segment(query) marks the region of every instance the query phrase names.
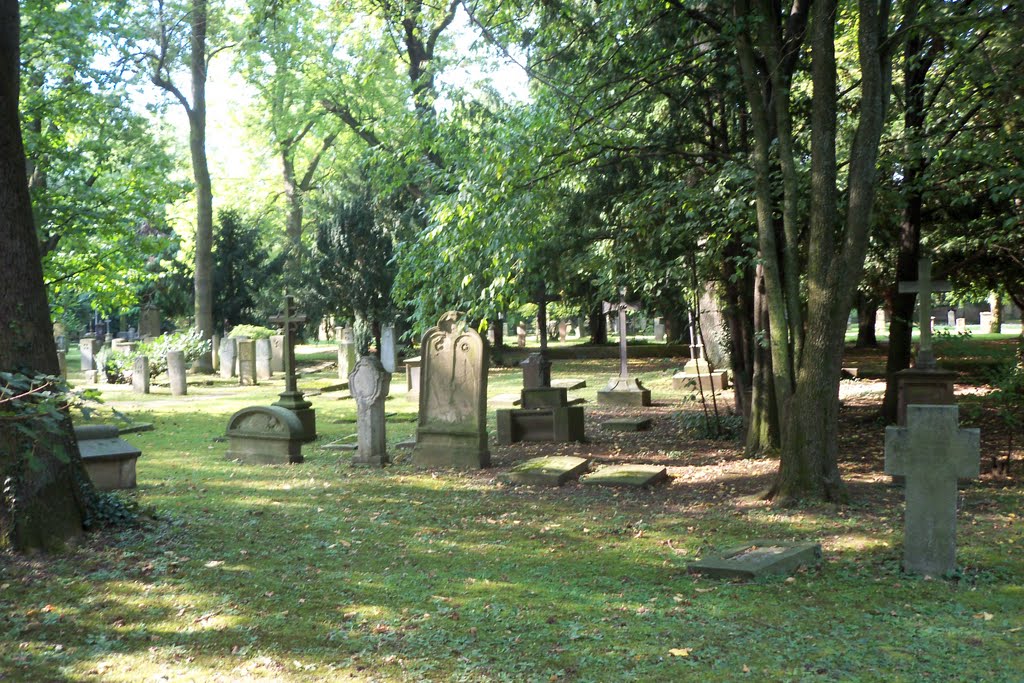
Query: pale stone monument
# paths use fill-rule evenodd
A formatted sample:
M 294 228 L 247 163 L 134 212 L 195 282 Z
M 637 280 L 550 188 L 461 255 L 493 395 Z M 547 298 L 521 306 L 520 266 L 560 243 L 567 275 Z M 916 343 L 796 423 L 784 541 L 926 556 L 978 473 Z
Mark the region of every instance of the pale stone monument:
M 713 368 L 707 359 L 701 333 L 697 326 L 698 320 L 691 312 L 689 318 L 690 352 L 690 359 L 685 365 L 682 371 L 672 376 L 672 386 L 674 390 L 720 391 L 728 388 L 728 373 L 724 370 L 717 370 Z
M 522 324 L 518 324 L 516 329 L 517 339 L 517 346 L 520 348 L 524 348 L 526 345 L 526 340 L 527 332 L 525 328 Z
M 618 320 L 620 355 L 620 375 L 611 379 L 605 389 L 598 391 L 598 403 L 602 405 L 637 406 L 651 406 L 651 391 L 647 389 L 636 379 L 628 375 L 627 350 L 627 329 L 626 312 L 629 307 L 625 299 L 626 291 L 624 287 L 621 291 L 621 301 L 618 305 Z M 616 308 L 609 305 L 609 310 Z
M 186 395 L 187 391 L 186 370 L 184 357 L 184 353 L 179 350 L 172 350 L 167 353 L 167 371 L 170 385 L 171 395 L 178 396 Z
M 394 324 L 385 324 L 381 330 L 381 343 L 380 356 L 381 363 L 385 371 L 392 374 L 396 372 L 398 362 L 396 332 Z
M 962 334 L 966 334 L 967 328 L 966 318 L 962 317 L 958 317 L 956 320 L 956 329 L 957 333 Z
M 483 468 L 490 465 L 486 426 L 487 375 L 489 364 L 489 350 L 485 340 L 454 312 L 447 312 L 436 326 L 428 330 L 422 338 L 422 380 L 419 397 L 419 416 L 416 441 L 412 456 L 414 464 L 421 467 Z
M 81 337 L 79 344 L 80 350 L 80 354 L 81 372 L 97 370 L 96 361 L 96 355 L 99 351 L 100 345 L 99 341 L 95 338 L 91 336 Z
M 160 336 L 161 318 L 159 310 L 152 306 L 144 306 L 140 312 L 139 330 L 138 333 L 142 338 Z
M 96 488 L 103 491 L 136 488 L 136 463 L 141 454 L 141 450 L 122 439 L 116 426 L 95 424 L 73 427 L 83 465 L 90 479 Z
M 255 368 L 257 380 L 269 380 L 272 376 L 272 362 L 271 364 L 272 352 L 271 341 L 267 338 L 255 340 Z
M 235 375 L 235 370 L 237 350 L 237 342 L 234 338 L 228 337 L 221 340 L 218 353 L 219 359 L 219 373 L 221 378 L 229 379 Z
M 150 393 L 149 360 L 147 356 L 139 356 L 134 359 L 132 374 L 132 385 L 134 393 L 146 394 Z
M 420 390 L 421 369 L 422 357 L 418 357 L 407 358 L 404 363 L 406 370 L 406 383 L 407 393 L 411 395 L 418 394 Z
M 253 386 L 257 384 L 256 358 L 255 341 L 248 339 L 237 341 L 238 351 L 238 362 L 239 384 L 245 386 Z
M 339 379 L 343 380 L 347 380 L 356 363 L 357 355 L 356 347 L 353 330 L 350 327 L 336 328 L 338 348 L 338 369 Z
M 387 452 L 385 421 L 385 400 L 389 392 L 390 375 L 374 355 L 360 357 L 348 378 L 350 391 L 357 404 L 357 452 L 352 461 L 353 466 L 363 466 L 382 467 L 390 461 Z
M 302 441 L 314 441 L 317 437 L 315 412 L 311 404 L 297 388 L 297 374 L 294 347 L 298 326 L 306 322 L 306 315 L 296 312 L 293 297 L 285 294 L 282 313 L 268 319 L 273 324 L 280 325 L 284 331 L 283 360 L 285 379 L 285 391 L 279 394 L 279 400 L 272 405 L 290 410 L 299 420 L 302 426 Z
M 253 406 L 238 411 L 230 418 L 227 430 L 229 447 L 225 455 L 227 459 L 252 464 L 283 464 L 303 462 L 301 447 L 303 440 L 303 426 L 300 420 L 291 410 L 278 406 Z
M 665 331 L 666 333 L 665 325 L 662 317 L 656 317 L 654 320 L 654 341 L 659 342 L 665 342 Z
M 219 349 L 220 351 L 221 338 L 219 334 L 213 334 L 211 342 L 211 354 L 212 368 L 214 372 L 219 372 L 220 368 L 220 358 Z
M 955 327 L 956 323 L 956 314 L 954 309 L 950 309 L 947 313 L 947 326 L 951 327 Z
M 892 475 L 905 477 L 905 498 L 904 571 L 935 576 L 949 575 L 956 570 L 955 539 L 957 496 L 957 482 L 959 478 L 973 478 L 979 476 L 980 442 L 980 429 L 959 429 L 957 405 L 908 405 L 907 410 L 907 427 L 888 426 L 885 435 L 885 471 Z
M 273 335 L 270 337 L 271 349 L 271 373 L 284 373 L 283 353 L 284 347 L 284 335 Z

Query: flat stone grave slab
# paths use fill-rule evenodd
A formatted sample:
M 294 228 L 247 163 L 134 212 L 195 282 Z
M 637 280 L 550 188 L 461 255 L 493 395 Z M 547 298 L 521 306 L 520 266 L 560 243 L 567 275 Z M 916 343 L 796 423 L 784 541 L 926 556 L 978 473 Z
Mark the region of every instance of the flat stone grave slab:
M 653 422 L 651 418 L 615 418 L 603 422 L 601 428 L 612 431 L 635 432 L 649 430 Z
M 120 489 L 136 488 L 136 462 L 142 451 L 119 437 L 119 427 L 112 425 L 83 425 L 74 428 L 82 461 L 86 471 L 97 489 L 105 491 Z
M 665 467 L 653 465 L 613 465 L 603 467 L 592 473 L 581 478 L 580 482 L 584 484 L 623 487 L 640 488 L 657 484 L 668 479 L 667 471 Z
M 495 395 L 488 400 L 489 403 L 514 404 L 518 404 L 520 401 L 520 393 L 516 392 L 517 393 L 504 393 Z
M 395 447 L 399 449 L 411 449 L 415 447 L 416 443 L 416 439 L 408 439 L 396 443 Z
M 545 456 L 531 459 L 521 463 L 508 472 L 501 475 L 500 479 L 507 483 L 518 484 L 548 486 L 559 486 L 572 479 L 577 479 L 588 470 L 590 461 L 584 458 L 569 456 Z
M 329 450 L 352 451 L 357 450 L 357 444 L 351 441 L 358 435 L 350 435 L 350 436 L 320 446 L 321 449 Z
M 153 423 L 136 423 L 118 428 L 118 432 L 122 435 L 124 434 L 154 431 L 155 427 Z
M 572 391 L 581 389 L 587 386 L 586 380 L 566 378 L 566 379 L 551 380 L 551 388 L 564 388 L 568 391 Z
M 821 544 L 777 540 L 757 539 L 739 546 L 734 547 L 720 554 L 687 565 L 688 572 L 718 578 L 731 578 L 754 579 L 765 575 L 791 573 L 800 566 L 813 566 L 820 562 L 822 555 Z

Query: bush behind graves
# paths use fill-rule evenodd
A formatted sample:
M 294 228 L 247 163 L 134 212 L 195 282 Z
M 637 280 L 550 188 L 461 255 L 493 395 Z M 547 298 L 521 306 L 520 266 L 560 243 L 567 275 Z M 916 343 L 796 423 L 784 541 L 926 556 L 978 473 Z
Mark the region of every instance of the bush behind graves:
M 149 372 L 151 379 L 167 371 L 167 355 L 170 350 L 182 350 L 186 362 L 192 362 L 211 350 L 210 340 L 204 340 L 199 330 L 189 329 L 163 335 L 150 342 L 140 343 L 134 351 L 119 351 L 110 353 L 106 358 L 105 370 L 112 383 L 129 383 L 135 357 L 145 356 L 149 358 Z
M 277 330 L 260 326 L 247 324 L 235 326 L 228 336 L 232 338 L 245 337 L 255 340 L 260 339 L 267 339 L 274 335 L 278 334 Z
M 674 415 L 674 419 L 681 429 L 695 438 L 717 440 L 738 440 L 742 434 L 743 426 L 742 416 L 734 414 L 708 414 L 698 411 L 679 411 Z

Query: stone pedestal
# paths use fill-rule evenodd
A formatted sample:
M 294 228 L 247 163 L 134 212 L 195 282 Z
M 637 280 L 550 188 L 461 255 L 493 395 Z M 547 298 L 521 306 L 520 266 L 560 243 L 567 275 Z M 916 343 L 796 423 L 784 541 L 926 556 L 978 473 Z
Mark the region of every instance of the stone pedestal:
M 712 390 L 719 391 L 728 388 L 728 373 L 724 370 L 713 370 L 706 360 L 700 359 L 692 359 L 687 362 L 682 371 L 672 376 L 672 389 L 681 391 L 700 388 L 706 391 Z
M 532 353 L 519 365 L 523 370 L 523 387 L 528 390 L 551 386 L 551 362 L 541 353 Z
M 906 426 L 907 406 L 912 404 L 931 405 L 955 405 L 954 381 L 957 376 L 955 372 L 940 369 L 930 370 L 921 370 L 912 368 L 896 372 L 897 390 L 897 425 Z
M 522 409 L 497 410 L 498 443 L 505 445 L 521 441 L 578 442 L 585 441 L 583 407 L 568 405 L 566 388 L 549 388 L 527 389 L 522 390 Z
M 169 351 L 167 354 L 167 372 L 169 380 L 171 395 L 178 396 L 186 395 L 187 391 L 187 382 L 184 355 L 183 351 Z
M 631 377 L 618 377 L 611 379 L 605 389 L 598 391 L 597 397 L 599 405 L 624 406 L 651 406 L 651 393 L 649 389 L 644 388 L 639 381 Z
M 285 408 L 293 413 L 299 420 L 302 426 L 301 440 L 305 442 L 314 441 L 317 437 L 315 411 L 312 407 L 312 403 L 304 399 L 302 392 L 291 393 L 287 391 L 279 395 L 279 400 L 271 405 Z
M 86 471 L 96 488 L 103 491 L 136 488 L 136 461 L 141 454 L 140 450 L 119 437 L 118 427 L 111 425 L 82 425 L 74 428 L 80 454 Z

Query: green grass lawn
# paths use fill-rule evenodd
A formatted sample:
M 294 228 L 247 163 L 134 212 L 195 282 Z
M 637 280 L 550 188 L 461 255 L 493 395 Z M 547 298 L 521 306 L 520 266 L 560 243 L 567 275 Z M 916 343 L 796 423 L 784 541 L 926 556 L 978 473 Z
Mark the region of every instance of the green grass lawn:
M 870 477 L 844 509 L 819 504 L 783 510 L 749 499 L 724 466 L 737 458 L 735 445 L 700 442 L 691 461 L 684 441 L 645 442 L 644 458 L 673 457 L 674 482 L 651 490 L 622 491 L 570 485 L 554 490 L 502 485 L 495 477 L 507 464 L 480 472 L 424 472 L 403 462 L 382 471 L 351 468 L 349 457 L 319 446 L 355 434 L 355 405 L 336 391 L 313 396 L 321 440 L 304 448 L 306 463 L 290 466 L 246 466 L 224 460 L 226 419 L 242 406 L 272 402 L 283 383 L 241 389 L 226 380 L 193 378 L 188 397 L 175 400 L 163 386 L 144 398 L 119 388 L 104 391 L 108 404 L 157 429 L 125 437 L 142 449 L 138 489 L 125 495 L 156 515 L 141 528 L 91 537 L 61 556 L 20 558 L 0 554 L 0 680 L 37 681 L 683 681 L 1020 681 L 1024 676 L 1024 534 L 1019 517 L 1024 496 L 1013 480 L 978 482 L 965 490 L 959 520 L 959 563 L 965 568 L 956 580 L 925 579 L 900 573 L 902 495 Z M 697 578 L 684 571 L 688 560 L 757 537 L 820 541 L 826 553 L 823 564 L 794 575 L 745 583 Z M 403 394 L 403 375 L 395 375 L 387 438 L 393 444 L 414 435 L 416 403 Z M 587 407 L 618 366 L 606 360 L 556 363 L 555 376 L 586 378 Z M 660 403 L 676 406 L 669 379 L 684 358 L 638 362 L 635 368 Z M 499 369 L 490 374 L 490 395 L 519 391 L 520 371 Z M 636 434 L 601 435 L 624 459 L 639 451 Z M 325 386 L 337 380 L 329 370 L 300 379 L 300 388 Z M 331 351 L 310 347 L 299 355 L 307 361 L 330 358 Z M 689 482 L 710 478 L 705 489 Z

